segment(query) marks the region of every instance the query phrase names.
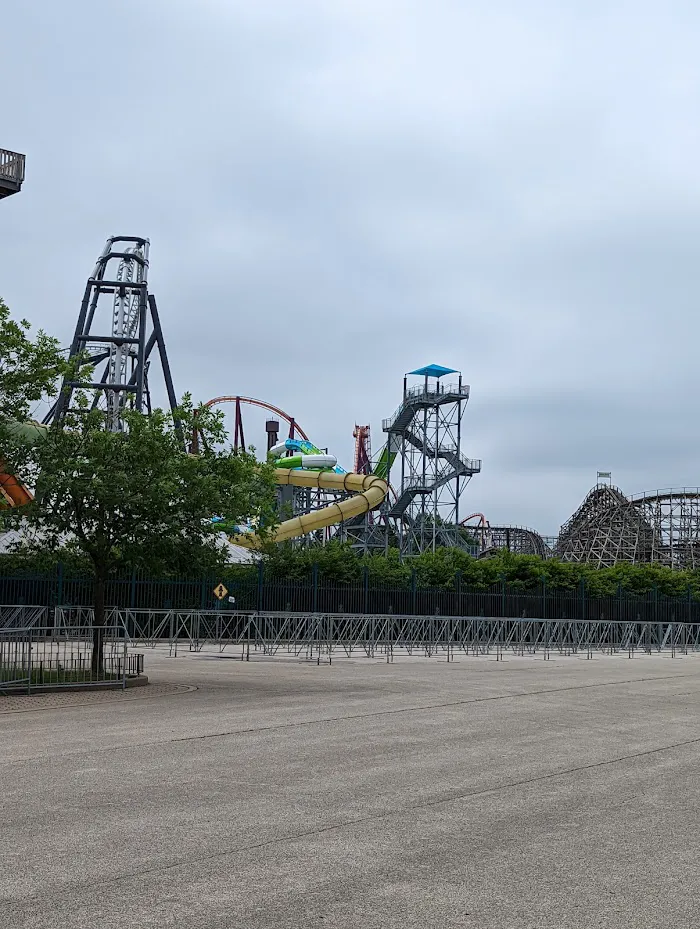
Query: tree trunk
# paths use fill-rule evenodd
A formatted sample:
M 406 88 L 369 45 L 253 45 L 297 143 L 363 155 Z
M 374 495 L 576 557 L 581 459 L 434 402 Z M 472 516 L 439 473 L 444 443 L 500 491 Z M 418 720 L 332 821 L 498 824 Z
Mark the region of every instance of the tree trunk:
M 94 591 L 94 610 L 93 643 L 91 669 L 93 676 L 103 675 L 104 653 L 105 597 L 106 579 L 105 575 L 98 571 L 96 575 Z

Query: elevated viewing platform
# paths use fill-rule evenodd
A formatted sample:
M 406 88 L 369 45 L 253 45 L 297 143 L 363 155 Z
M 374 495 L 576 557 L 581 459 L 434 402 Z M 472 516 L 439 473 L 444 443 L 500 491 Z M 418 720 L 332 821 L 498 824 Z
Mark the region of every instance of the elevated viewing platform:
M 418 410 L 461 401 L 468 401 L 470 393 L 470 387 L 466 384 L 451 383 L 443 384 L 438 382 L 427 386 L 420 385 L 406 389 L 404 400 L 393 416 L 382 420 L 382 428 L 384 432 L 403 432 L 410 423 L 413 417 Z
M 21 189 L 24 178 L 25 164 L 25 156 L 8 150 L 0 149 L 0 199 L 19 192 Z

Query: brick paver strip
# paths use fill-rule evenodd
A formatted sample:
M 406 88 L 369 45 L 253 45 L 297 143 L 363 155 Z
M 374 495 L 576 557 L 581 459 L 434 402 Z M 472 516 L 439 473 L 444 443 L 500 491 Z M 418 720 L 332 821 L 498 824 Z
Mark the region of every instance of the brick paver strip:
M 11 713 L 85 705 L 128 700 L 148 699 L 154 697 L 174 695 L 193 691 L 198 688 L 189 685 L 169 683 L 157 683 L 138 688 L 123 690 L 84 691 L 58 692 L 31 695 L 23 694 L 13 694 L 0 697 L 0 715 Z

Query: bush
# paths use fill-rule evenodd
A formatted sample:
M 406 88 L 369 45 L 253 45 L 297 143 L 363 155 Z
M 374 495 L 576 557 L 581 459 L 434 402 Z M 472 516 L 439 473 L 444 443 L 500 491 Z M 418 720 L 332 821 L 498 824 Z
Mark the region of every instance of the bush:
M 659 565 L 625 564 L 599 569 L 589 565 L 562 562 L 556 559 L 543 561 L 533 556 L 517 555 L 504 551 L 492 558 L 479 560 L 458 549 L 441 549 L 401 561 L 397 549 L 389 549 L 388 553 L 365 555 L 358 553 L 346 544 L 332 542 L 323 547 L 297 547 L 288 543 L 269 547 L 263 555 L 264 573 L 267 580 L 311 582 L 316 569 L 318 583 L 357 585 L 367 581 L 370 587 L 409 589 L 414 583 L 418 588 L 486 590 L 503 582 L 512 590 L 535 591 L 543 589 L 565 591 L 579 590 L 582 584 L 590 597 L 616 596 L 620 592 L 633 595 L 643 595 L 655 590 L 661 595 L 670 597 L 687 596 L 689 589 L 694 597 L 700 598 L 700 571 L 674 571 Z M 37 554 L 9 553 L 0 555 L 0 576 L 13 577 L 32 575 L 55 574 L 61 561 L 66 575 L 89 577 L 92 573 L 89 561 L 63 549 L 57 553 Z M 256 583 L 259 570 L 257 564 L 236 564 L 217 570 L 217 576 L 234 581 Z M 193 563 L 190 571 L 179 563 L 157 579 L 202 579 Z M 130 576 L 131 570 L 124 565 L 124 577 Z

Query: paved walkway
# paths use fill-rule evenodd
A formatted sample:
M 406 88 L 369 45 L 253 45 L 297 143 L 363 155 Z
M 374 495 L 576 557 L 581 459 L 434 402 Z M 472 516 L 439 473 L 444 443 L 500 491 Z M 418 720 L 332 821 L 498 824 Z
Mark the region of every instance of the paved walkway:
M 154 685 L 132 692 L 49 696 L 0 698 L 0 776 L 3 840 L 0 846 L 0 927 L 123 929 L 172 926 L 181 929 L 340 927 L 347 929 L 476 927 L 480 929 L 590 929 L 594 927 L 698 927 L 700 890 L 698 830 L 700 739 L 700 657 L 511 659 L 464 658 L 449 664 L 433 659 L 349 660 L 318 666 L 285 659 L 242 661 L 214 652 L 169 659 L 157 650 L 146 654 L 146 671 Z

